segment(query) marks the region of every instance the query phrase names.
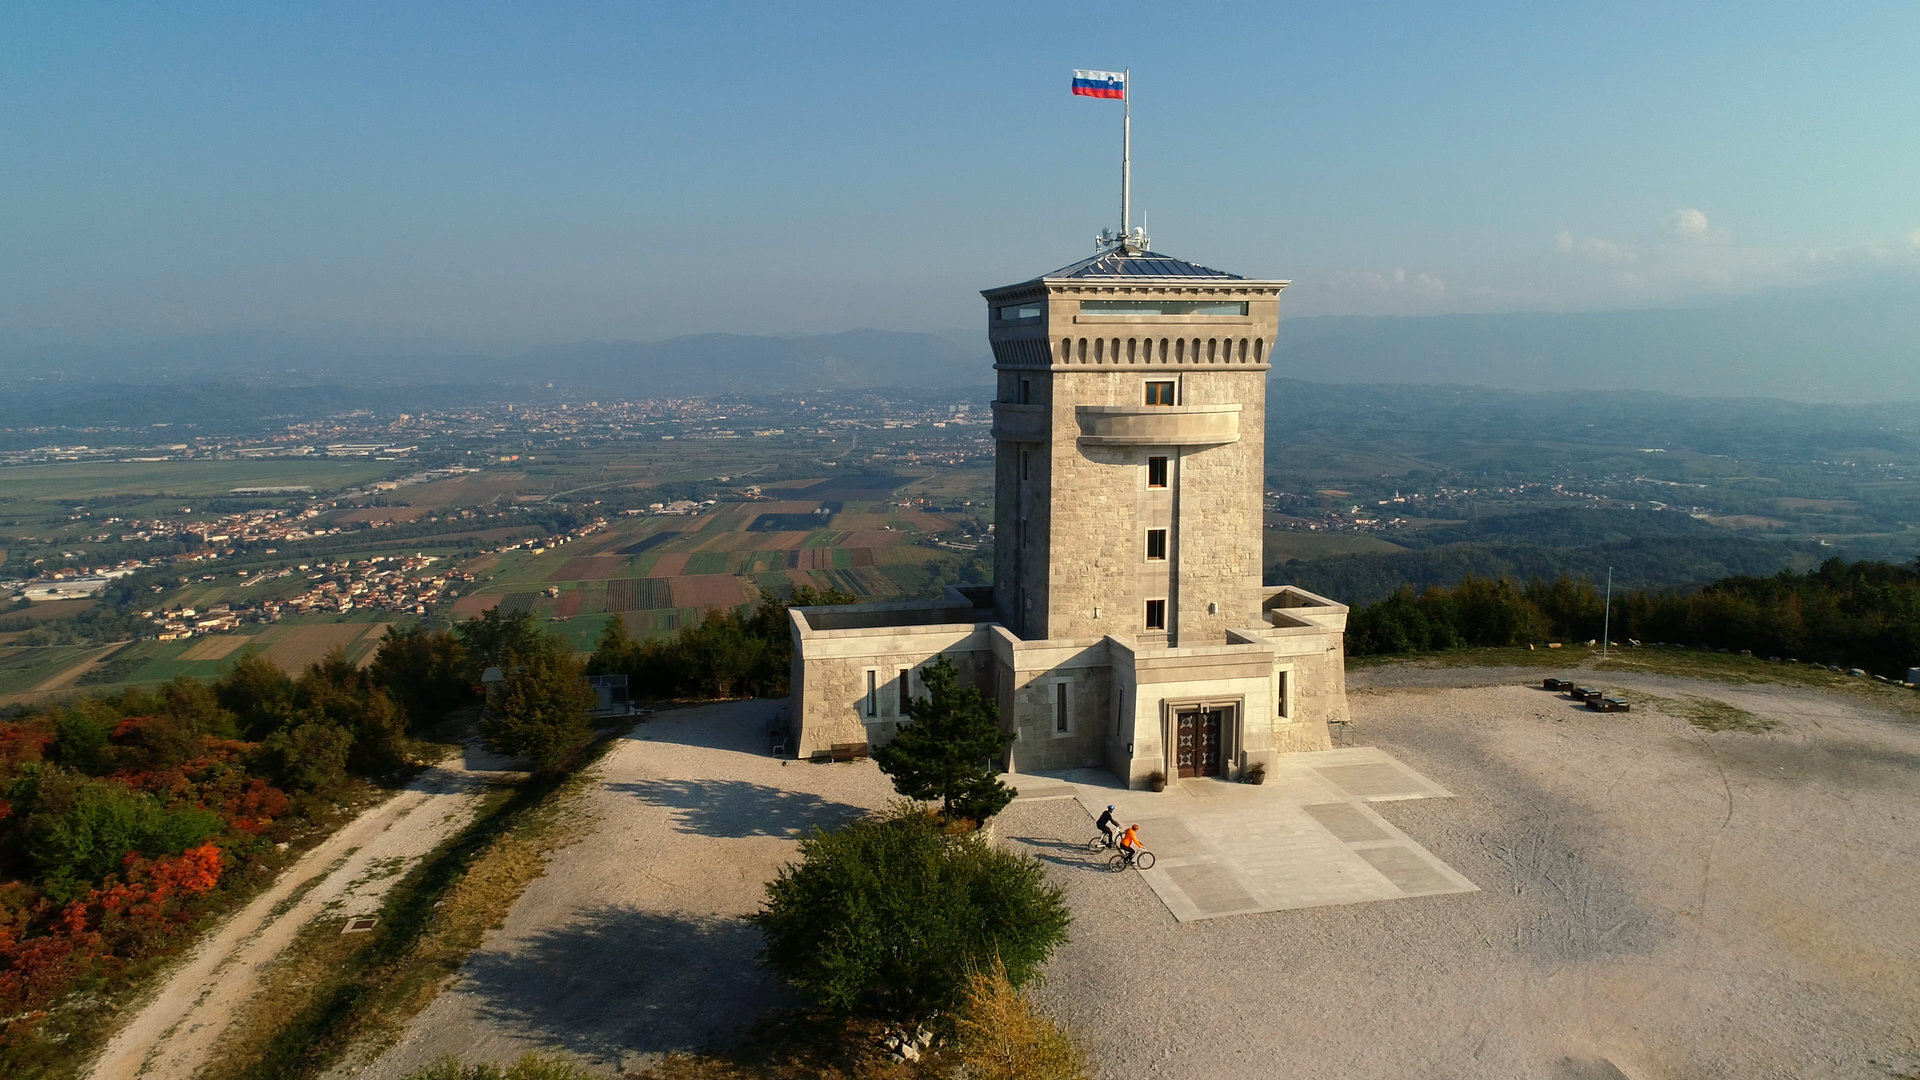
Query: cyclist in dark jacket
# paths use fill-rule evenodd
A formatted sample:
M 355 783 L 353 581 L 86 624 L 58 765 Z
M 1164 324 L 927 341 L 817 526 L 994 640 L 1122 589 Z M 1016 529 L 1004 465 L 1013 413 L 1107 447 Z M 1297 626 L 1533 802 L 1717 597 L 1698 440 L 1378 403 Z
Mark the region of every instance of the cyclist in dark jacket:
M 1096 821 L 1097 825 L 1110 847 L 1114 842 L 1115 832 L 1118 826 L 1113 805 L 1109 805 Z

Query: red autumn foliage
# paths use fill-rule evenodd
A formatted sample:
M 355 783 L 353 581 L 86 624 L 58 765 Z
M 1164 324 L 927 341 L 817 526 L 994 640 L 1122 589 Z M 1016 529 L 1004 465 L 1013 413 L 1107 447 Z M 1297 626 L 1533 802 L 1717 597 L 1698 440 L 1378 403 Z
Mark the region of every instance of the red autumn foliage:
M 152 860 L 129 854 L 121 873 L 62 908 L 44 899 L 31 900 L 29 887 L 17 882 L 0 887 L 0 1008 L 16 1015 L 43 1006 L 88 973 L 107 977 L 130 960 L 157 947 L 192 922 L 197 912 L 193 900 L 217 887 L 223 865 L 220 847 L 207 842 L 175 857 Z
M 43 760 L 45 748 L 54 740 L 54 733 L 45 726 L 20 723 L 0 723 L 0 775 L 12 775 L 21 764 Z

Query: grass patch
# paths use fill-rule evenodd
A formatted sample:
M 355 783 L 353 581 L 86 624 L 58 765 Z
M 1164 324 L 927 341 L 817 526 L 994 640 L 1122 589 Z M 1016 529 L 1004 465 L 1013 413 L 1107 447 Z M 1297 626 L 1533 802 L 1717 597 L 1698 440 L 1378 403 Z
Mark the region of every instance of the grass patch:
M 350 1051 L 371 1061 L 436 994 L 492 927 L 498 925 L 529 883 L 543 874 L 548 854 L 574 835 L 577 819 L 569 810 L 570 798 L 591 782 L 591 766 L 623 730 L 599 739 L 585 754 L 588 765 L 560 779 L 532 778 L 485 796 L 470 826 L 429 854 L 387 894 L 374 931 L 342 936 L 340 918 L 323 918 L 304 928 L 264 979 L 258 993 L 215 1050 L 202 1080 L 278 1080 L 321 1075 Z
M 1678 716 L 1697 728 L 1711 732 L 1723 732 L 1730 731 L 1761 734 L 1776 730 L 1781 726 L 1779 722 L 1717 700 L 1689 695 L 1677 700 L 1658 699 L 1663 710 Z

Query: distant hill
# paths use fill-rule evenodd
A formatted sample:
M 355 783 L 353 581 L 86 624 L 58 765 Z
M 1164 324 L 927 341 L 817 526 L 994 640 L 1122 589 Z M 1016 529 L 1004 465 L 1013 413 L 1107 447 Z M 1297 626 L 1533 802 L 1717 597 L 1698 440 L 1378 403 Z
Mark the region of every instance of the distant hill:
M 1611 390 L 1661 391 L 1680 395 L 1774 397 L 1806 402 L 1856 402 L 1920 399 L 1920 274 L 1898 273 L 1841 286 L 1778 292 L 1689 307 L 1570 313 L 1461 314 L 1414 317 L 1312 317 L 1283 319 L 1274 354 L 1276 375 L 1318 382 L 1345 383 L 1453 384 L 1536 391 Z
M 386 386 L 449 384 L 576 389 L 623 397 L 682 396 L 733 393 L 776 394 L 838 389 L 985 387 L 992 383 L 991 360 L 984 333 L 854 330 L 833 334 L 789 337 L 709 334 L 652 342 L 597 342 L 554 346 L 506 355 L 478 355 L 438 342 L 241 334 L 186 338 L 104 350 L 45 349 L 16 352 L 0 363 L 0 385 L 17 388 L 55 380 L 142 383 L 243 378 L 281 383 L 350 383 Z
M 1500 515 L 1426 531 L 1413 540 L 1396 536 L 1396 542 L 1430 545 L 1414 551 L 1293 560 L 1268 568 L 1268 581 L 1292 583 L 1350 605 L 1376 603 L 1402 586 L 1455 585 L 1465 576 L 1551 579 L 1562 574 L 1599 581 L 1611 565 L 1617 587 L 1650 589 L 1696 585 L 1735 575 L 1769 575 L 1784 569 L 1805 570 L 1838 553 L 1809 542 L 1785 542 L 1738 536 L 1680 513 L 1575 508 Z

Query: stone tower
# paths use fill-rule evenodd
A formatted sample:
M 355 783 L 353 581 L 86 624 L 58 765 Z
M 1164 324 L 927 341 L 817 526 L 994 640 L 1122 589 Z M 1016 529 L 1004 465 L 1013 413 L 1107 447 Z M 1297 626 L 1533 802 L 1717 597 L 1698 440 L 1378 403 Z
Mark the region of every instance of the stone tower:
M 1265 388 L 1284 280 L 1252 280 L 1126 245 L 1025 282 L 985 291 L 998 388 L 993 408 L 997 453 L 994 605 L 1001 622 L 1024 640 L 1122 635 L 1146 647 L 1174 648 L 1226 644 L 1228 629 L 1261 623 Z
M 1265 388 L 1284 281 L 1249 279 L 1153 253 L 1138 232 L 1107 238 L 1100 254 L 1022 283 L 984 291 L 997 379 L 992 421 L 996 441 L 995 582 L 949 588 L 943 600 L 790 609 L 798 752 L 828 758 L 887 741 L 909 723 L 926 665 L 944 656 L 995 702 L 1010 740 L 1000 766 L 1012 772 L 1105 767 L 1131 786 L 1241 777 L 1285 754 L 1328 749 L 1331 723 L 1345 722 L 1344 606 L 1288 584 L 1261 584 Z

